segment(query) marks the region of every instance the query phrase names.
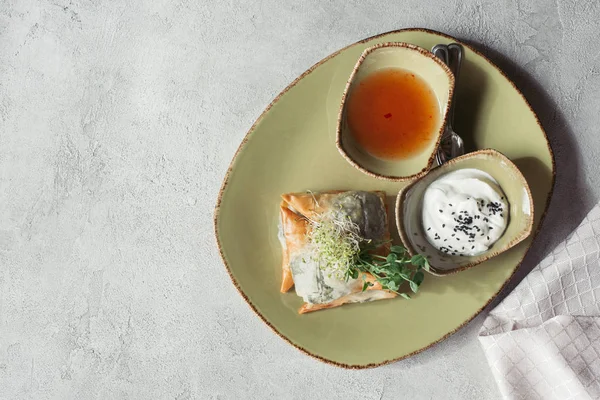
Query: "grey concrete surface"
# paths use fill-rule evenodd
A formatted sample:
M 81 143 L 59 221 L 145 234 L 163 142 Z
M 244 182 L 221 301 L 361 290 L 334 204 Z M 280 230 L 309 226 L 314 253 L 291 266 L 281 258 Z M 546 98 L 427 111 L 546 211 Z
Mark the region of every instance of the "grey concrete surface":
M 556 192 L 543 232 L 522 268 L 522 275 L 554 244 L 574 227 L 600 194 L 597 156 L 600 145 L 600 42 L 597 34 L 600 5 L 598 1 L 437 1 L 433 0 L 377 1 L 287 1 L 97 0 L 0 0 L 0 399 L 496 399 L 500 397 L 476 338 L 483 315 L 446 341 L 413 358 L 374 370 L 348 371 L 319 363 L 287 345 L 256 318 L 231 284 L 215 248 L 212 229 L 212 213 L 220 183 L 237 146 L 257 116 L 279 91 L 308 67 L 339 48 L 373 34 L 406 27 L 425 27 L 445 32 L 474 44 L 503 68 L 517 82 L 540 115 L 556 150 L 558 173 Z

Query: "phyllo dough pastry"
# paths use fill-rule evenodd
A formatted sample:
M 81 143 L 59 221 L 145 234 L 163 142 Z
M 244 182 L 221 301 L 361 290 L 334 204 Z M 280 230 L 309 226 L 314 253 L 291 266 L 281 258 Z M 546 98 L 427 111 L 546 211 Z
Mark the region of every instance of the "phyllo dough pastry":
M 384 254 L 389 250 L 390 233 L 384 192 L 350 191 L 331 191 L 319 193 L 292 193 L 282 195 L 280 236 L 283 252 L 281 292 L 286 292 L 294 286 L 297 294 L 304 299 L 305 303 L 298 312 L 303 313 L 340 306 L 344 304 L 384 299 L 396 297 L 396 293 L 384 289 L 374 276 L 366 272 L 362 272 L 357 276 L 348 276 L 346 266 L 359 243 L 372 244 L 372 252 Z M 340 232 L 343 236 L 350 232 L 342 241 L 332 239 L 339 238 Z

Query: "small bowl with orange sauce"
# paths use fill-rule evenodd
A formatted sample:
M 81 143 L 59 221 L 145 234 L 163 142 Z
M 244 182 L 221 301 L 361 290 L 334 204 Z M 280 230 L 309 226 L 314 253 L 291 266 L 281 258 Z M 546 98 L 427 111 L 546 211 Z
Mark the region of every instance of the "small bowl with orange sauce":
M 344 92 L 338 120 L 336 145 L 341 154 L 355 167 L 365 173 L 376 178 L 394 181 L 404 181 L 418 178 L 426 174 L 434 165 L 435 157 L 445 125 L 454 86 L 454 76 L 447 66 L 427 50 L 411 44 L 397 42 L 379 44 L 365 50 L 358 61 L 349 79 Z

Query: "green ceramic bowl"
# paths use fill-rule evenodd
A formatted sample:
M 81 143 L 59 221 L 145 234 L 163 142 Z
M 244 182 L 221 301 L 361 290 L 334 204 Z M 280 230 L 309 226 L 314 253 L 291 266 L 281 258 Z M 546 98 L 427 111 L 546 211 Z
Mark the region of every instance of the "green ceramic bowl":
M 461 271 L 480 264 L 510 249 L 527 238 L 531 234 L 534 220 L 534 205 L 532 196 L 527 182 L 517 167 L 506 157 L 498 151 L 487 149 L 467 154 L 449 161 L 439 167 L 432 170 L 426 175 L 410 184 L 400 191 L 396 203 L 396 223 L 402 242 L 411 255 L 422 254 L 428 257 L 431 267 L 431 272 L 438 275 L 444 275 Z M 496 180 L 502 189 L 510 206 L 510 218 L 505 232 L 495 244 L 486 252 L 476 256 L 453 256 L 440 253 L 426 239 L 422 223 L 422 205 L 423 193 L 432 182 L 446 174 L 463 168 L 474 168 L 486 172 Z
M 365 173 L 376 178 L 400 181 L 406 181 L 420 177 L 427 173 L 434 164 L 436 154 L 446 121 L 454 86 L 454 76 L 447 66 L 429 51 L 417 46 L 405 43 L 385 43 L 376 45 L 365 50 L 359 59 L 349 79 L 342 98 L 337 128 L 336 145 L 341 154 L 355 167 Z M 372 156 L 367 152 L 355 141 L 346 117 L 346 100 L 351 97 L 353 89 L 372 73 L 385 68 L 399 68 L 417 74 L 428 84 L 435 96 L 439 107 L 440 117 L 432 139 L 421 153 L 411 157 L 395 160 L 385 160 Z
M 350 305 L 303 315 L 296 313 L 303 301 L 292 291 L 281 295 L 281 250 L 277 237 L 280 194 L 310 190 L 383 190 L 387 192 L 391 215 L 391 231 L 395 232 L 393 212 L 396 195 L 407 184 L 373 178 L 351 166 L 339 153 L 335 146 L 337 121 L 341 100 L 347 81 L 363 51 L 377 43 L 396 42 L 411 43 L 427 49 L 439 43 L 450 43 L 458 40 L 438 33 L 419 29 L 410 29 L 380 35 L 349 46 L 329 56 L 312 67 L 280 93 L 251 128 L 236 154 L 226 175 L 215 209 L 215 228 L 217 243 L 227 271 L 236 287 L 254 312 L 279 336 L 303 352 L 321 360 L 343 367 L 358 368 L 372 367 L 410 356 L 431 346 L 457 330 L 478 314 L 499 292 L 518 267 L 531 243 L 533 234 L 511 249 L 471 269 L 443 277 L 428 275 L 419 292 L 412 300 L 397 299 Z M 553 157 L 546 136 L 530 106 L 511 81 L 487 59 L 464 43 L 465 53 L 460 75 L 469 79 L 461 79 L 456 90 L 455 130 L 464 138 L 469 149 L 495 148 L 514 162 L 529 183 L 536 211 L 533 228 L 535 232 L 546 209 L 554 181 Z

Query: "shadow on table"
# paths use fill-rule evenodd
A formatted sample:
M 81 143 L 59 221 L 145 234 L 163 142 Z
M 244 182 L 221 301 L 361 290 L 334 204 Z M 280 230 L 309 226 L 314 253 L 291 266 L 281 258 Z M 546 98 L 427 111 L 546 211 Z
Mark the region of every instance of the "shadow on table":
M 583 176 L 581 156 L 578 152 L 574 136 L 565 118 L 563 113 L 543 87 L 524 69 L 495 50 L 478 43 L 470 41 L 463 41 L 481 52 L 502 70 L 516 85 L 526 98 L 537 115 L 550 141 L 555 158 L 556 170 L 556 177 L 553 195 L 539 232 L 525 258 L 513 277 L 496 299 L 485 308 L 487 312 L 498 304 L 539 262 L 574 230 L 593 207 L 596 201 L 588 189 Z M 536 167 L 536 160 L 530 159 L 514 160 L 520 168 Z M 543 213 L 543 207 L 538 207 L 536 212 Z M 535 186 L 536 182 L 529 181 L 530 185 Z
M 578 226 L 595 204 L 597 200 L 588 188 L 583 173 L 583 163 L 577 148 L 574 135 L 563 113 L 554 100 L 530 73 L 497 51 L 479 43 L 458 38 L 463 42 L 468 44 L 482 53 L 503 71 L 506 76 L 513 81 L 531 105 L 547 135 L 554 153 L 556 174 L 553 194 L 537 235 L 523 261 L 511 279 L 497 297 L 484 309 L 482 313 L 460 329 L 460 331 L 469 331 L 469 337 L 473 334 L 474 325 L 480 326 L 488 312 L 500 303 L 520 282 L 541 261 Z M 533 193 L 546 191 L 543 184 L 530 178 L 543 175 L 546 180 L 551 173 L 545 165 L 535 158 L 523 158 L 513 161 L 523 171 L 530 171 L 527 177 Z M 430 350 L 405 360 L 391 364 L 390 368 L 403 369 L 422 362 L 427 363 L 436 359 L 436 350 L 441 344 L 436 344 Z M 442 346 L 446 350 L 456 347 L 460 352 L 466 339 L 460 335 L 451 335 Z M 537 218 L 544 211 L 546 199 L 542 198 L 536 205 Z M 466 141 L 467 147 L 472 144 L 467 120 L 465 127 Z

